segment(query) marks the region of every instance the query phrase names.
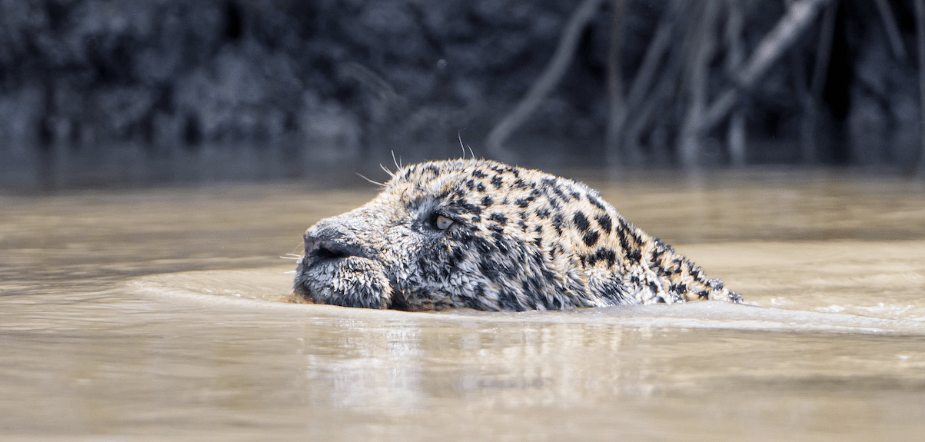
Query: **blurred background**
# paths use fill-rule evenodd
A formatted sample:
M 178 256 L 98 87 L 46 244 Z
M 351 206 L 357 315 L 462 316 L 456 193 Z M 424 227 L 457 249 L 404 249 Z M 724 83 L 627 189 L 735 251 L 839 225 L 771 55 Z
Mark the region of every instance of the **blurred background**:
M 442 0 L 311 0 L 0 0 L 0 185 L 10 189 L 128 186 L 220 180 L 305 179 L 330 180 L 393 163 L 392 152 L 404 162 L 462 156 L 461 142 L 480 155 L 532 167 L 598 168 L 612 173 L 650 168 L 737 168 L 764 165 L 811 167 L 852 166 L 884 173 L 913 173 L 922 169 L 921 62 L 922 0 L 712 0 L 690 1 L 620 0 Z

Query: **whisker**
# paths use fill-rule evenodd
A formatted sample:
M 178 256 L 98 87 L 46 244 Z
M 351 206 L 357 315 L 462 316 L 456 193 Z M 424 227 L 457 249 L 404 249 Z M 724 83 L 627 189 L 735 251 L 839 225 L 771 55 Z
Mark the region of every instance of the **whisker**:
M 472 158 L 472 159 L 476 159 L 476 157 L 473 150 L 472 150 L 471 146 L 467 145 L 464 144 L 461 138 L 461 130 L 459 130 L 457 134 L 460 145 L 463 151 L 463 159 L 465 159 L 466 151 L 467 148 Z
M 397 160 L 396 159 L 394 151 L 395 150 L 392 150 L 391 153 L 393 159 L 393 163 L 396 165 L 397 169 L 402 169 L 401 162 Z
M 382 183 L 380 183 L 370 179 L 363 175 L 357 172 L 356 174 L 367 181 L 378 186 L 382 187 L 386 186 Z
M 457 133 L 459 144 L 462 150 L 462 159 L 465 159 L 466 151 L 465 145 L 464 144 L 461 138 L 461 130 L 458 130 Z
M 384 171 L 392 178 L 396 177 L 395 176 L 393 172 L 380 163 L 380 168 Z

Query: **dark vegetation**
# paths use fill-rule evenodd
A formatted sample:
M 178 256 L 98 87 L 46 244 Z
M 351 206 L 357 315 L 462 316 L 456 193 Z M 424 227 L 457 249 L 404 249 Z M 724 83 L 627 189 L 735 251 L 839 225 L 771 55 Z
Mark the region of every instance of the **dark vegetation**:
M 502 0 L 447 1 L 237 0 L 0 0 L 0 174 L 46 177 L 60 172 L 63 163 L 119 165 L 129 150 L 137 164 L 171 164 L 220 152 L 257 152 L 244 162 L 253 163 L 268 155 L 285 163 L 279 176 L 310 176 L 315 164 L 389 162 L 392 150 L 410 160 L 459 156 L 458 136 L 479 154 L 522 163 L 544 155 L 572 158 L 573 163 L 614 168 L 661 166 L 741 166 L 764 164 L 878 166 L 923 171 L 921 98 L 925 93 L 923 0 L 585 0 L 581 2 Z M 171 179 L 169 172 L 153 179 Z

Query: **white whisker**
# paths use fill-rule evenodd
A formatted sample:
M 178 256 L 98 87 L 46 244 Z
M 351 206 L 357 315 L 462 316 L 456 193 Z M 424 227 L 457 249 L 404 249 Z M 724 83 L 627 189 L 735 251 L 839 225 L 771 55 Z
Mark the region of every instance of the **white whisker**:
M 467 145 L 464 144 L 461 138 L 461 130 L 459 130 L 457 134 L 460 145 L 463 151 L 463 159 L 465 159 L 466 152 L 467 148 L 469 153 L 470 154 L 472 159 L 476 159 L 476 157 L 473 150 L 472 150 L 471 146 Z
M 392 178 L 396 177 L 395 176 L 393 172 L 380 163 L 380 168 L 384 171 Z
M 462 150 L 462 159 L 465 159 L 466 151 L 465 145 L 464 144 L 461 138 L 461 130 L 458 130 L 457 134 L 458 138 L 459 144 Z
M 367 181 L 373 184 L 375 184 L 381 187 L 382 187 L 386 186 L 382 183 L 380 183 L 370 179 L 363 175 L 357 172 L 356 174 Z

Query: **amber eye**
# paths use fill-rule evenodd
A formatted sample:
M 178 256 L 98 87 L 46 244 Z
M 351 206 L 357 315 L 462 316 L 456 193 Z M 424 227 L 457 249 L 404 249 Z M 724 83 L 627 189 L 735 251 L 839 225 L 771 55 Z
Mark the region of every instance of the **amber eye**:
M 453 224 L 453 220 L 441 215 L 438 215 L 435 220 L 434 226 L 435 225 L 437 229 L 441 230 L 445 230 Z

